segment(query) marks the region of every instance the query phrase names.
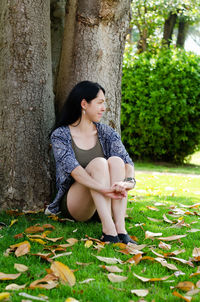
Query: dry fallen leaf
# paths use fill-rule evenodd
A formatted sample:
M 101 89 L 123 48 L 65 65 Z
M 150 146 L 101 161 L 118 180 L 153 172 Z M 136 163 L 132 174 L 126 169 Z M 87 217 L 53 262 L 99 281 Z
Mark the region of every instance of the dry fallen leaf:
M 79 300 L 77 300 L 71 297 L 68 298 L 64 301 L 67 302 L 79 302 Z
M 200 288 L 200 280 L 196 283 L 196 287 L 199 288 Z
M 175 290 L 172 294 L 175 296 L 180 298 L 186 301 L 186 302 L 190 302 L 192 299 L 192 297 L 184 296 L 183 296 L 177 292 Z
M 177 255 L 181 253 L 183 253 L 187 250 L 183 249 L 182 250 L 178 250 L 171 252 L 164 253 L 164 257 L 176 256 Z
M 26 293 L 21 292 L 23 293 L 21 293 L 20 291 L 19 296 L 21 296 L 32 300 L 36 300 L 43 301 L 47 302 L 47 300 L 45 296 L 44 297 L 44 298 L 31 295 L 30 295 Z
M 29 253 L 30 249 L 30 247 L 31 247 L 29 242 L 27 241 L 25 241 L 14 245 L 12 245 L 9 247 L 13 250 L 15 250 L 15 254 L 17 257 L 22 256 L 28 253 Z
M 85 280 L 78 282 L 81 284 L 88 283 L 92 281 L 95 281 L 95 279 L 91 278 L 89 278 Z
M 29 238 L 32 242 L 36 242 L 40 244 L 45 245 L 46 243 L 44 240 L 36 238 L 35 239 L 33 238 Z
M 53 274 L 49 274 L 47 275 L 43 278 L 38 280 L 36 280 L 30 284 L 29 288 L 33 289 L 38 288 L 50 289 L 55 288 L 58 284 L 57 279 L 58 281 L 58 277 L 57 277 Z
M 161 241 L 158 246 L 160 248 L 166 250 L 170 250 L 171 249 L 171 245 L 169 244 L 167 244 Z
M 127 280 L 128 278 L 129 277 L 113 274 L 115 273 L 112 273 L 108 274 L 108 279 L 112 282 L 122 282 Z
M 7 285 L 5 289 L 8 290 L 20 290 L 25 288 L 26 286 L 26 284 L 22 285 L 19 285 L 12 283 L 13 284 L 9 284 L 8 287 Z
M 129 263 L 137 265 L 141 260 L 142 259 L 142 255 L 143 254 L 139 253 L 137 254 L 126 261 L 125 262 L 125 263 Z
M 91 247 L 93 245 L 93 241 L 89 240 L 86 240 L 85 245 L 83 245 L 87 248 Z
M 75 238 L 68 238 L 66 241 L 72 246 L 78 242 L 79 241 Z
M 131 290 L 131 293 L 135 294 L 140 297 L 145 297 L 149 292 L 149 290 L 145 289 L 134 289 L 136 290 Z
M 18 272 L 24 272 L 28 270 L 28 267 L 25 265 L 16 263 L 15 262 L 14 267 Z
M 9 226 L 10 227 L 19 220 L 17 219 L 13 219 L 15 220 L 12 220 Z
M 116 266 L 112 266 L 100 265 L 101 268 L 102 266 L 102 268 L 107 270 L 108 272 L 115 273 L 119 273 L 124 271 Z
M 146 206 L 149 210 L 158 211 L 159 211 L 159 209 L 153 206 Z
M 105 257 L 93 255 L 95 257 L 99 260 L 106 263 L 110 264 L 123 263 L 120 259 L 114 258 Z
M 196 233 L 194 232 L 199 232 L 200 230 L 200 229 L 189 229 L 191 230 L 187 230 L 187 232 Z
M 43 232 L 44 230 L 44 228 L 40 226 L 32 226 L 30 227 L 26 229 L 25 228 L 25 233 L 30 234 L 34 233 Z
M 64 264 L 58 261 L 54 261 L 51 265 L 51 269 L 56 276 L 58 276 L 62 283 L 64 284 L 68 283 L 71 286 L 75 285 L 76 281 L 74 274 L 67 265 Z
M 192 273 L 190 276 L 190 277 L 195 276 L 200 274 L 200 266 L 197 267 L 197 272 L 196 273 Z
M 184 264 L 188 264 L 189 266 L 194 267 L 194 264 L 190 261 L 185 260 L 185 259 L 174 257 L 170 257 L 168 258 L 173 259 Z
M 14 280 L 18 278 L 21 274 L 22 273 L 14 274 L 8 274 L 0 272 L 0 280 Z
M 192 255 L 194 258 L 193 260 L 196 261 L 200 261 L 200 248 L 195 247 L 193 250 Z
M 200 291 L 200 289 L 196 288 L 196 289 L 191 290 L 187 292 L 187 296 L 192 296 L 198 294 Z
M 134 276 L 144 282 L 153 281 L 151 282 L 158 281 L 162 281 L 166 280 L 170 277 L 172 276 L 167 276 L 159 278 L 147 278 L 140 276 L 139 276 L 134 273 L 133 274 Z
M 164 221 L 168 223 L 173 224 L 174 222 L 168 219 L 164 213 L 163 215 Z
M 177 286 L 175 287 L 185 291 L 189 291 L 194 289 L 195 287 L 194 283 L 193 283 L 189 281 L 185 281 L 183 282 L 179 282 Z
M 91 264 L 93 264 L 93 262 L 88 263 L 76 262 L 77 265 L 83 266 L 87 266 Z
M 156 259 L 155 257 L 155 261 L 159 262 L 163 267 L 167 267 L 169 269 L 177 271 L 179 269 L 173 264 L 167 263 L 167 261 L 165 259 L 157 257 Z
M 4 300 L 4 301 L 8 299 L 9 299 L 10 295 L 11 294 L 7 292 L 4 292 L 0 293 L 0 301 Z
M 172 235 L 174 236 L 162 237 L 157 238 L 160 240 L 167 241 L 171 241 L 180 239 L 185 237 L 188 235 Z
M 145 234 L 145 239 L 151 238 L 149 239 L 151 239 L 158 236 L 162 236 L 162 233 L 155 233 L 148 231 L 146 231 Z
M 62 253 L 54 256 L 49 259 L 54 259 L 65 256 L 68 256 L 72 254 L 72 252 L 64 252 L 66 253 Z
M 163 220 L 153 218 L 149 217 L 146 218 L 150 220 L 150 221 L 157 222 L 162 222 Z

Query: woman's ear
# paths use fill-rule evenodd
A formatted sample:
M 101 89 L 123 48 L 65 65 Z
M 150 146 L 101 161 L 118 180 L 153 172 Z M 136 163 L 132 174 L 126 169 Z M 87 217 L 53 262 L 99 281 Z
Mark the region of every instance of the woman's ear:
M 84 109 L 85 110 L 87 106 L 87 102 L 84 98 L 81 102 L 81 106 L 83 110 Z

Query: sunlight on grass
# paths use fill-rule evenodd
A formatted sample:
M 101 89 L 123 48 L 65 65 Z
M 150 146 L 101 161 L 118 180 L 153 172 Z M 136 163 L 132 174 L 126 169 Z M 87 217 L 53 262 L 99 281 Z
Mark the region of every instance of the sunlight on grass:
M 129 192 L 129 198 L 126 222 L 127 232 L 138 239 L 138 243 L 147 245 L 142 249 L 141 261 L 137 264 L 126 262 L 136 255 L 123 252 L 124 248 L 113 245 L 107 245 L 98 250 L 95 241 L 88 249 L 85 245 L 86 235 L 95 238 L 100 238 L 102 232 L 100 223 L 96 222 L 80 223 L 67 221 L 63 222 L 56 221 L 41 214 L 22 215 L 18 216 L 0 212 L 0 221 L 8 226 L 0 228 L 0 257 L 1 273 L 17 274 L 14 263 L 27 265 L 29 269 L 15 280 L 0 280 L 0 291 L 5 293 L 7 284 L 14 283 L 21 285 L 26 284 L 26 288 L 18 291 L 9 291 L 11 296 L 10 301 L 22 301 L 22 297 L 18 294 L 22 292 L 38 297 L 47 297 L 46 301 L 55 302 L 64 302 L 68 297 L 72 297 L 81 302 L 89 301 L 104 302 L 122 302 L 139 301 L 140 298 L 130 291 L 134 289 L 145 289 L 149 291 L 144 300 L 149 302 L 174 301 L 182 301 L 172 294 L 175 289 L 169 287 L 176 287 L 180 281 L 190 281 L 195 285 L 199 279 L 199 275 L 191 277 L 191 273 L 196 273 L 199 262 L 194 262 L 192 254 L 195 247 L 199 248 L 200 224 L 200 212 L 198 203 L 200 203 L 200 175 L 187 175 L 158 173 L 153 171 L 139 173 L 136 169 L 136 176 L 137 184 L 135 189 Z M 47 274 L 46 270 L 50 268 L 51 263 L 33 254 L 38 253 L 50 253 L 55 256 L 65 252 L 72 252 L 67 256 L 61 256 L 58 260 L 69 267 L 73 271 L 77 281 L 73 287 L 59 283 L 57 287 L 50 290 L 42 289 L 28 289 L 30 283 L 43 277 Z M 45 245 L 30 241 L 24 230 L 33 225 L 41 226 L 50 224 L 55 227 L 47 236 L 52 238 L 63 237 L 60 241 L 54 243 L 46 241 Z M 100 261 L 96 256 L 108 257 L 119 259 L 120 263 L 114 264 L 123 271 L 115 274 L 128 277 L 127 281 L 112 283 L 108 278 L 108 273 L 104 267 L 105 263 Z M 162 256 L 165 252 L 181 252 L 176 257 L 185 261 L 192 261 L 192 266 L 168 257 L 163 258 L 167 263 L 175 265 L 182 274 L 178 276 L 173 275 L 175 271 L 163 266 L 153 259 L 157 257 L 155 252 Z M 18 258 L 12 252 L 5 257 L 4 252 L 12 245 L 27 240 L 29 241 L 31 246 L 31 252 Z M 162 233 L 162 237 L 188 235 L 178 240 L 164 242 L 171 245 L 171 250 L 165 250 L 158 246 L 161 240 L 156 237 L 144 239 L 147 231 L 153 233 Z M 171 276 L 166 281 L 150 282 L 141 282 L 134 274 L 147 278 L 161 278 Z M 60 244 L 66 244 L 68 238 L 76 238 L 78 242 L 62 250 Z M 192 298 L 192 302 L 200 302 L 200 293 L 196 293 Z M 176 289 L 181 295 L 188 295 L 183 290 Z M 95 279 L 86 283 L 79 283 L 88 279 Z M 15 234 L 21 234 L 21 238 L 15 238 Z M 197 204 L 194 208 L 186 206 Z M 17 219 L 12 226 L 10 222 Z

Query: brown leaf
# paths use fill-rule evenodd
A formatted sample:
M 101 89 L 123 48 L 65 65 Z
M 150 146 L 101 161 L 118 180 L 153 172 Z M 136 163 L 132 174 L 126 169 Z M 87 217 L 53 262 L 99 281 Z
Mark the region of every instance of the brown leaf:
M 15 262 L 14 267 L 18 272 L 24 272 L 28 270 L 28 267 L 25 265 L 16 263 Z
M 167 244 L 161 241 L 158 246 L 160 248 L 166 250 L 170 250 L 171 249 L 171 245 L 169 244 Z
M 115 273 L 111 273 L 109 274 L 108 275 L 108 279 L 112 282 L 122 282 L 127 280 L 129 278 L 124 276 L 113 274 Z
M 180 239 L 185 237 L 188 235 L 184 234 L 186 235 L 176 235 L 165 237 L 160 237 L 157 239 L 161 240 L 166 241 L 171 241 Z
M 200 266 L 197 267 L 197 272 L 195 273 L 193 273 L 189 276 L 192 277 L 198 275 L 200 275 Z
M 158 236 L 162 236 L 162 233 L 155 233 L 148 231 L 146 231 L 145 234 L 145 239 L 151 238 L 149 239 L 151 239 Z
M 177 270 L 179 269 L 173 264 L 167 263 L 167 261 L 165 259 L 157 257 L 156 259 L 155 257 L 155 261 L 159 262 L 163 267 L 167 267 L 169 269 L 178 271 Z
M 200 259 L 200 248 L 195 247 L 193 250 L 192 255 L 194 257 Z
M 50 258 L 53 259 L 54 259 L 65 256 L 68 256 L 72 254 L 72 252 L 67 252 L 63 253 L 56 255 Z
M 194 267 L 194 265 L 191 261 L 187 261 L 187 260 L 175 257 L 170 257 L 168 258 L 173 259 L 184 264 L 188 264 L 189 266 Z
M 119 273 L 124 271 L 116 266 L 112 266 L 100 265 L 101 268 L 102 266 L 102 268 L 107 270 L 108 272 L 115 273 Z
M 26 284 L 22 285 L 18 285 L 13 283 L 11 284 L 8 285 L 8 287 L 7 285 L 5 289 L 8 290 L 17 290 L 24 289 L 26 286 Z
M 192 296 L 198 294 L 200 291 L 200 289 L 196 288 L 196 289 L 191 290 L 187 292 L 187 296 Z
M 114 258 L 105 257 L 93 255 L 95 257 L 99 260 L 106 263 L 111 264 L 122 263 L 122 261 L 120 259 Z
M 162 222 L 162 220 L 149 217 L 146 218 L 150 220 L 150 221 L 157 222 Z
M 21 274 L 22 273 L 14 274 L 8 274 L 0 272 L 0 280 L 14 280 L 18 278 Z
M 194 283 L 193 283 L 189 281 L 185 281 L 183 282 L 179 282 L 177 286 L 175 287 L 185 291 L 189 291 L 194 289 L 195 287 Z
M 15 250 L 15 254 L 17 257 L 25 255 L 25 254 L 29 253 L 30 249 L 30 247 L 31 247 L 29 242 L 27 241 L 26 241 L 13 245 L 10 246 L 11 249 Z
M 159 211 L 159 209 L 153 206 L 146 206 L 149 210 L 158 211 Z
M 52 242 L 56 242 L 63 239 L 63 237 L 52 238 L 46 237 L 45 236 L 45 240 L 52 241 Z
M 200 230 L 200 229 L 189 229 L 191 230 L 187 230 L 187 232 L 196 233 L 194 232 L 199 232 Z
M 183 250 L 177 250 L 172 252 L 164 253 L 164 257 L 176 256 L 177 255 L 181 253 L 184 253 L 185 251 L 185 249 L 181 249 Z
M 139 253 L 137 254 L 126 261 L 125 263 L 131 263 L 136 265 L 141 261 L 142 257 L 142 253 Z
M 192 297 L 184 296 L 183 296 L 177 292 L 175 290 L 172 294 L 175 296 L 180 298 L 186 301 L 186 302 L 190 302 L 192 299 Z
M 35 281 L 30 284 L 29 288 L 33 289 L 38 288 L 50 289 L 55 288 L 58 284 L 57 279 L 58 281 L 58 277 L 57 277 L 53 274 L 49 274 L 47 275 L 43 278 Z
M 24 237 L 23 233 L 19 233 L 19 234 L 14 235 L 15 240 L 16 239 L 23 238 Z
M 25 228 L 25 233 L 31 234 L 34 233 L 43 232 L 44 230 L 44 228 L 40 226 L 32 226 L 30 227 L 26 229 Z
M 199 288 L 200 288 L 200 280 L 196 283 L 196 287 Z
M 159 257 L 164 258 L 164 255 L 158 253 L 154 250 L 152 249 L 154 248 L 150 248 L 150 249 L 152 252 L 153 253 Z
M 47 254 L 41 253 L 38 253 L 34 254 L 30 254 L 34 256 L 39 256 L 41 258 L 45 260 L 50 261 L 50 258 L 49 257 L 53 254 L 51 253 L 45 253 Z
M 59 278 L 63 284 L 67 284 L 67 283 L 71 286 L 75 285 L 76 281 L 74 274 L 70 269 L 69 267 L 62 263 L 58 261 L 54 261 L 51 266 L 51 269 L 55 275 L 59 277 Z
M 168 219 L 164 213 L 163 215 L 164 221 L 168 223 L 173 224 L 174 222 Z
M 66 240 L 70 245 L 71 246 L 72 246 L 78 242 L 79 241 L 75 238 L 69 238 Z
M 162 281 L 166 280 L 170 277 L 172 276 L 167 276 L 159 278 L 147 278 L 139 276 L 134 273 L 133 274 L 134 276 L 144 282 L 152 281 L 153 282 L 158 281 Z
M 55 229 L 55 227 L 53 225 L 49 224 L 45 224 L 41 227 L 46 228 Z
M 134 289 L 136 290 L 131 290 L 131 294 L 132 293 L 140 297 L 145 297 L 149 292 L 149 290 L 145 289 Z

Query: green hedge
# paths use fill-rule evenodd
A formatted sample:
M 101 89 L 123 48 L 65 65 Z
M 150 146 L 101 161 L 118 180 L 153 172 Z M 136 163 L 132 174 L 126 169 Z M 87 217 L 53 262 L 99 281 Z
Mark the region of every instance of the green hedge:
M 132 63 L 126 64 L 123 69 L 122 86 L 122 111 L 121 115 L 122 139 L 126 147 L 133 159 L 146 159 L 181 163 L 187 155 L 191 154 L 199 148 L 200 142 L 200 59 L 197 55 L 178 49 L 165 49 L 153 54 L 148 52 L 143 53 L 132 59 Z

